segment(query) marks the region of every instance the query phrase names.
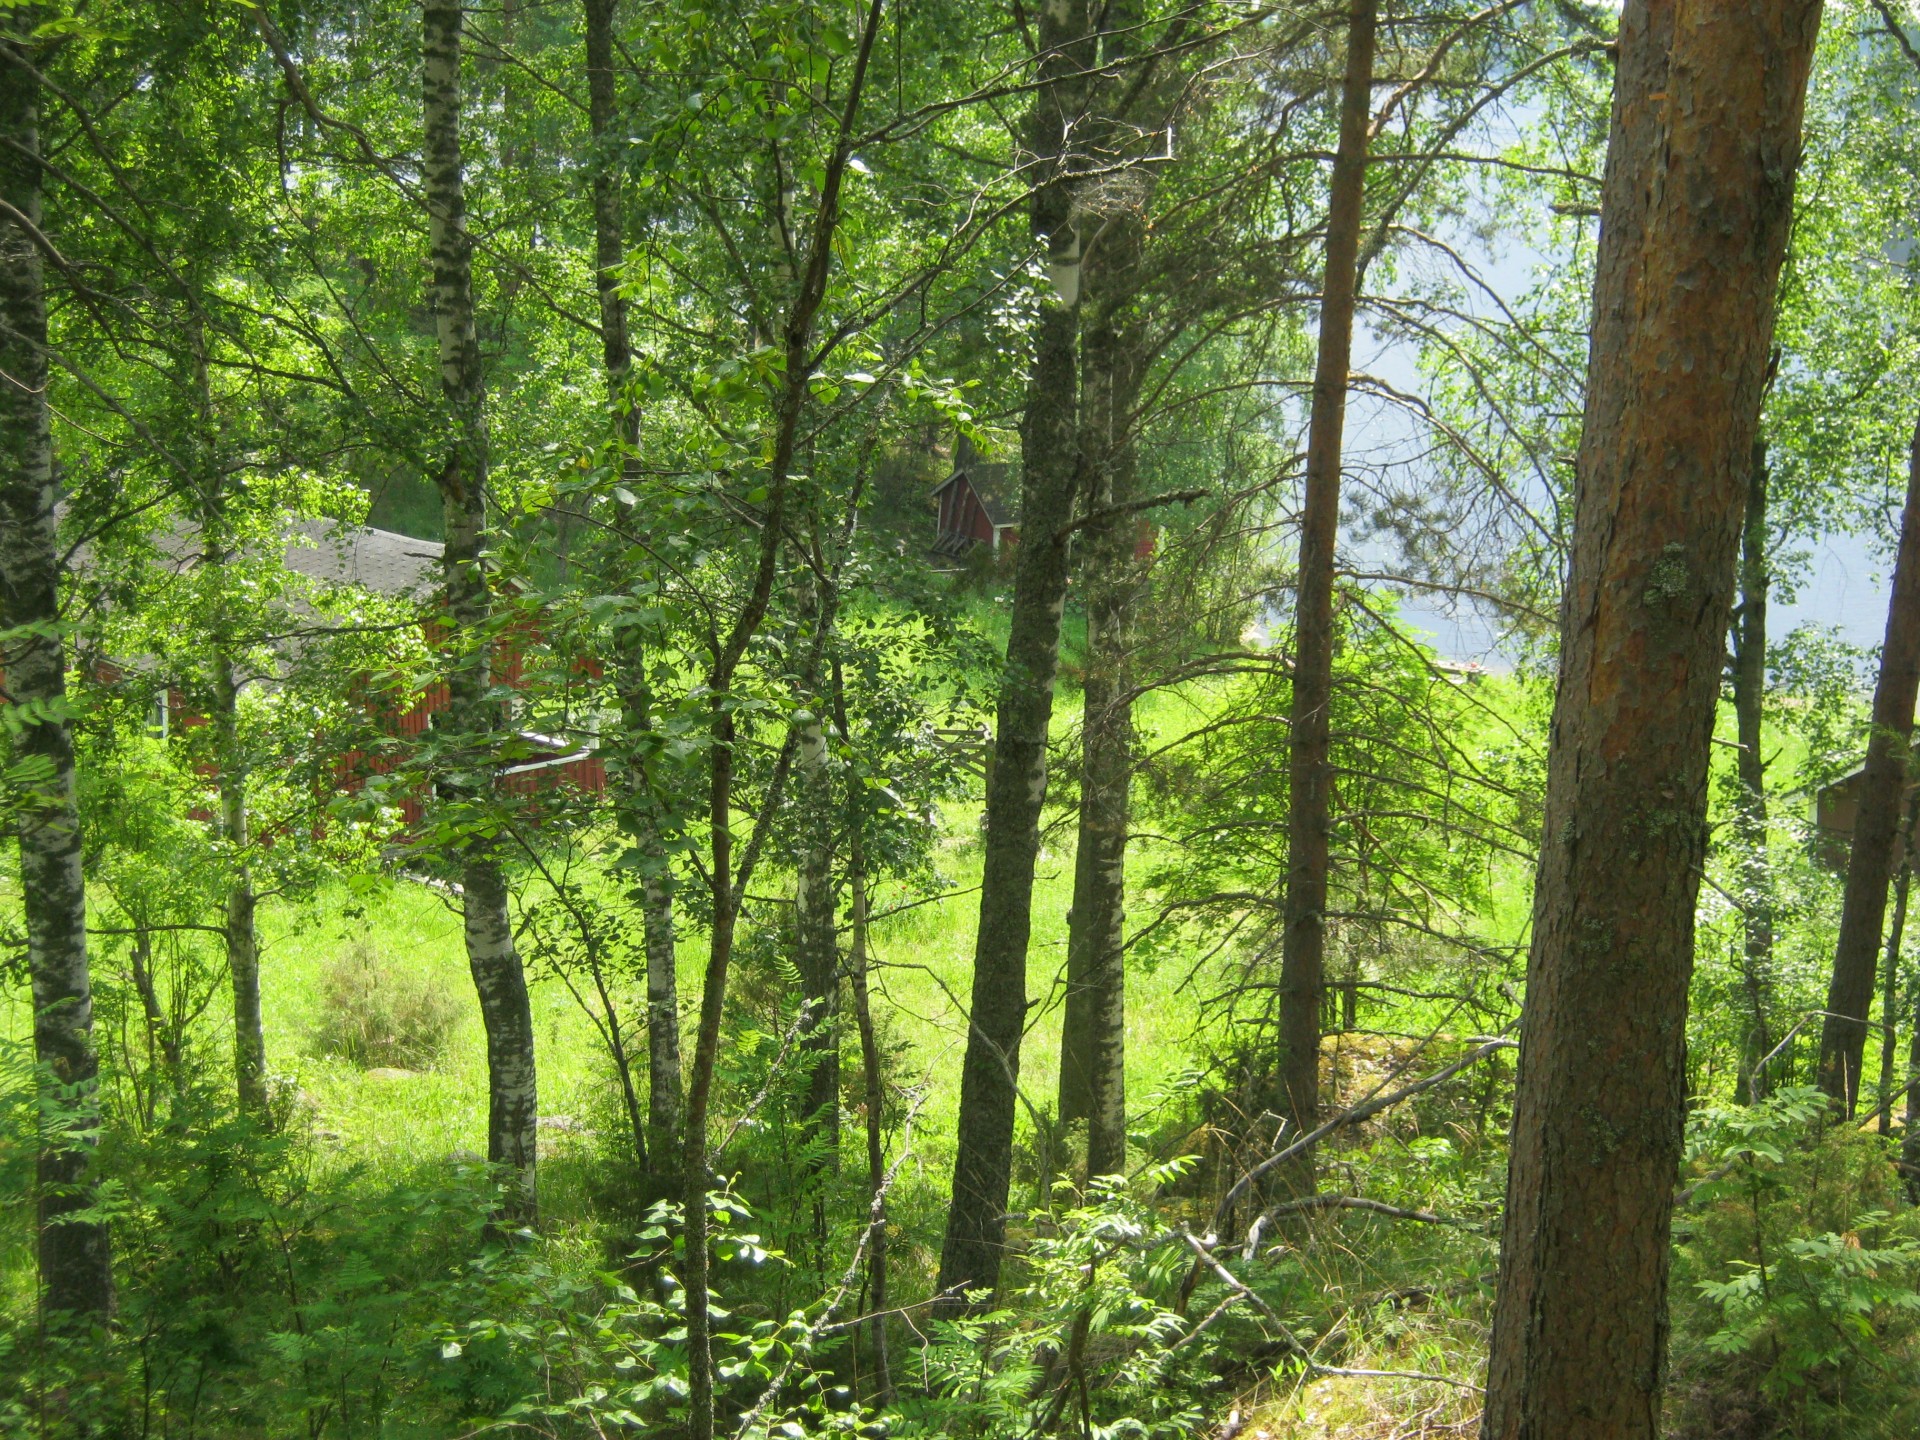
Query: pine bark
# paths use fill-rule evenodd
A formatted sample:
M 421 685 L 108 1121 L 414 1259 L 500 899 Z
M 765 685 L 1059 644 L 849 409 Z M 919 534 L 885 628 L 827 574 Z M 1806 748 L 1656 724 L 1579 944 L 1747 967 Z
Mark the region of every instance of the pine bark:
M 1288 866 L 1284 904 L 1280 993 L 1280 1073 L 1284 1111 L 1294 1135 L 1308 1134 L 1317 1125 L 1321 1031 L 1325 997 L 1325 918 L 1329 881 L 1332 784 L 1330 717 L 1334 644 L 1334 592 L 1344 428 L 1358 274 L 1378 0 L 1353 0 L 1349 8 L 1339 136 L 1331 179 L 1316 368 L 1313 386 L 1301 521 L 1290 714 Z M 1312 1154 L 1304 1151 L 1294 1166 L 1297 1188 L 1311 1189 Z
M 1630 0 L 1623 12 L 1602 209 L 1584 426 L 1577 462 L 1573 552 L 1562 612 L 1560 672 L 1552 726 L 1499 1276 L 1482 1432 L 1488 1440 L 1650 1440 L 1657 1435 L 1666 1340 L 1669 1231 L 1686 1093 L 1685 1038 L 1695 908 L 1706 837 L 1706 784 L 1740 531 L 1797 166 L 1805 91 L 1819 19 L 1818 0 L 1766 0 L 1744 7 L 1678 7 L 1669 0 Z
M 938 1309 L 948 1314 L 964 1307 L 966 1291 L 998 1288 L 1010 1188 L 1021 1040 L 1027 1010 L 1026 969 L 1039 824 L 1047 787 L 1047 747 L 1058 667 L 1060 628 L 1068 577 L 1067 527 L 1071 522 L 1077 474 L 1077 354 L 1081 243 L 1072 218 L 1073 184 L 1068 144 L 1079 117 L 1090 32 L 1083 4 L 1047 5 L 1038 15 L 1039 73 L 1027 140 L 1037 181 L 1029 214 L 1033 237 L 1046 248 L 1053 285 L 1038 307 L 1022 431 L 1022 509 L 1007 653 L 1000 680 L 993 751 L 986 796 L 984 865 L 951 1197 L 938 1277 Z
M 449 419 L 448 453 L 437 480 L 443 504 L 444 650 L 448 665 L 448 703 L 440 718 L 463 755 L 441 780 L 441 795 L 469 824 L 490 801 L 490 747 L 504 721 L 489 694 L 493 597 L 485 553 L 488 468 L 484 385 L 476 334 L 459 118 L 461 6 L 444 0 L 430 0 L 424 9 L 424 187 L 429 212 L 433 297 L 443 391 Z M 503 1218 L 526 1224 L 536 1213 L 537 1082 L 533 1028 L 524 972 L 513 941 L 506 882 L 496 843 L 474 828 L 459 842 L 466 948 L 487 1038 L 489 1089 L 488 1156 L 513 1182 Z
M 1859 802 L 1851 843 L 1834 964 L 1822 1028 L 1818 1083 L 1852 1117 L 1858 1101 L 1871 1003 L 1902 802 L 1910 777 L 1910 746 L 1920 674 L 1920 427 L 1917 423 L 1911 447 L 1909 475 L 1866 756 L 1858 784 Z
M 44 1114 L 63 1123 L 46 1128 L 36 1164 L 40 1304 L 50 1323 L 104 1317 L 113 1302 L 108 1232 L 104 1223 L 69 1218 L 94 1203 L 93 1156 L 100 1117 L 73 741 L 66 710 L 65 651 L 59 632 L 59 567 L 48 383 L 47 321 L 42 259 L 34 235 L 42 219 L 39 127 L 40 86 L 29 56 L 8 43 L 0 57 L 0 291 L 0 627 L 11 633 L 0 656 L 0 685 L 24 722 L 14 743 L 14 760 L 35 770 L 15 794 L 21 887 Z
M 1772 1049 L 1773 894 L 1768 849 L 1768 812 L 1762 747 L 1767 654 L 1767 609 L 1770 586 L 1768 546 L 1768 469 L 1766 444 L 1762 438 L 1753 447 L 1742 539 L 1732 672 L 1737 741 L 1735 833 L 1742 849 L 1743 981 L 1750 1014 L 1743 1044 L 1737 1097 L 1742 1104 L 1764 1098 L 1771 1086 L 1759 1063 Z
M 639 888 L 646 976 L 648 1051 L 648 1145 L 655 1175 L 664 1180 L 676 1170 L 681 1147 L 683 1095 L 677 974 L 677 944 L 670 874 L 650 772 L 652 710 L 646 651 L 638 625 L 616 631 L 616 660 L 624 736 L 631 752 L 619 771 L 619 824 L 641 852 L 643 867 Z M 583 0 L 592 156 L 592 191 L 603 366 L 624 468 L 637 460 L 639 415 L 626 391 L 632 360 L 627 302 L 618 289 L 624 266 L 624 220 L 619 166 L 609 148 L 615 133 L 614 40 L 615 0 Z

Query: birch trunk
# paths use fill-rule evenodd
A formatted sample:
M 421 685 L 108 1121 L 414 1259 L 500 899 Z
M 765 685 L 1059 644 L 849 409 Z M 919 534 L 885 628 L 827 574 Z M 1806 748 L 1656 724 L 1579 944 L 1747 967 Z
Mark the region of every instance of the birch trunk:
M 639 889 L 646 968 L 648 1055 L 648 1142 L 654 1174 L 663 1181 L 674 1176 L 681 1147 L 682 1078 L 675 925 L 670 874 L 648 762 L 653 707 L 646 672 L 647 654 L 637 625 L 619 629 L 617 663 L 624 735 L 633 751 L 628 763 L 618 768 L 622 792 L 617 799 L 620 826 L 642 853 L 643 869 Z M 617 0 L 584 0 L 590 132 L 593 140 L 592 185 L 598 294 L 604 371 L 618 438 L 624 447 L 623 466 L 633 464 L 639 437 L 639 417 L 625 390 L 632 363 L 627 304 L 618 287 L 624 264 L 624 227 L 618 159 L 609 152 L 616 116 L 613 26 Z
M 16 794 L 21 886 L 34 1014 L 35 1056 L 42 1069 L 44 1113 L 62 1124 L 44 1131 L 37 1162 L 38 1272 L 41 1309 L 46 1317 L 101 1318 L 110 1310 L 113 1292 L 107 1226 L 68 1218 L 94 1202 L 92 1163 L 99 1116 L 80 827 L 75 798 L 74 752 L 66 706 L 64 646 L 59 633 L 59 563 L 49 410 L 46 305 L 41 258 L 33 236 L 41 218 L 38 118 L 40 90 L 30 55 L 8 43 L 0 54 L 0 260 L 0 628 L 10 633 L 0 660 L 7 702 L 23 711 L 14 759 L 35 769 Z
M 1917 422 L 1911 449 L 1909 483 L 1904 507 L 1866 757 L 1859 782 L 1860 801 L 1852 835 L 1835 958 L 1822 1029 L 1818 1084 L 1852 1116 L 1858 1101 L 1870 1009 L 1901 806 L 1910 777 L 1910 742 L 1920 681 L 1920 426 Z
M 1659 1432 L 1672 1209 L 1686 1094 L 1685 1038 L 1695 910 L 1706 837 L 1706 785 L 1741 528 L 1799 152 L 1805 91 L 1819 19 L 1818 0 L 1761 0 L 1744 7 L 1679 7 L 1670 0 L 1629 0 L 1623 12 L 1599 238 L 1589 368 L 1525 1002 L 1499 1276 L 1482 1433 L 1489 1440 L 1584 1436 L 1652 1440 Z
M 1317 1124 L 1321 1030 L 1325 995 L 1325 934 L 1331 819 L 1330 713 L 1334 640 L 1334 590 L 1344 427 L 1358 272 L 1378 0 L 1353 0 L 1349 9 L 1339 137 L 1331 179 L 1317 357 L 1310 417 L 1299 550 L 1290 723 L 1288 867 L 1284 902 L 1280 999 L 1280 1072 L 1284 1113 L 1295 1136 L 1310 1132 Z M 1304 1150 L 1293 1167 L 1295 1188 L 1310 1190 L 1313 1156 Z
M 486 562 L 487 444 L 484 389 L 476 336 L 459 124 L 461 6 L 444 0 L 429 0 L 424 9 L 424 186 L 429 210 L 433 295 L 442 383 L 450 423 L 447 458 L 437 480 L 442 498 L 445 536 L 443 554 L 449 701 L 442 715 L 454 743 L 468 752 L 440 786 L 443 799 L 470 819 L 491 800 L 489 750 L 502 721 L 490 696 L 492 597 Z M 473 832 L 460 842 L 465 942 L 487 1039 L 489 1086 L 488 1158 L 512 1179 L 504 1219 L 528 1224 L 536 1215 L 537 1084 L 533 1029 L 524 974 L 513 940 L 505 880 L 495 841 Z
M 223 932 L 232 992 L 236 1094 L 242 1110 L 261 1118 L 268 1114 L 268 1093 L 255 896 L 247 853 L 250 842 L 247 777 L 238 734 L 238 693 L 233 656 L 222 646 L 217 646 L 213 658 L 212 717 L 216 741 L 222 836 L 230 853 L 231 874 L 227 892 Z
M 1039 304 L 1022 434 L 1022 510 L 1007 654 L 1001 677 L 985 817 L 985 850 L 967 1043 L 963 1064 L 952 1193 L 937 1282 L 937 1312 L 964 1309 L 966 1291 L 998 1288 L 1010 1188 L 1021 1038 L 1027 1010 L 1026 971 L 1034 874 L 1047 781 L 1047 744 L 1057 675 L 1060 627 L 1068 576 L 1065 529 L 1071 522 L 1077 471 L 1077 344 L 1081 243 L 1072 221 L 1073 183 L 1068 145 L 1079 116 L 1091 37 L 1084 5 L 1048 4 L 1037 17 L 1041 61 L 1028 142 L 1038 174 L 1030 218 L 1032 234 L 1046 249 L 1053 286 Z

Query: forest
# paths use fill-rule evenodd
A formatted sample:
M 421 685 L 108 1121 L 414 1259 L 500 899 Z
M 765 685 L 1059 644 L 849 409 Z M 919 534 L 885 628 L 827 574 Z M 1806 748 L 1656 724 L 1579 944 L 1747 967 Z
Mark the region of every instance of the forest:
M 1909 936 L 1920 783 L 1920 5 L 1893 0 L 0 0 L 0 1436 L 36 1440 L 795 1440 L 808 1436 L 1122 1440 L 1909 1440 L 1920 1433 L 1920 934 Z M 1841 615 L 1833 554 L 1857 562 Z

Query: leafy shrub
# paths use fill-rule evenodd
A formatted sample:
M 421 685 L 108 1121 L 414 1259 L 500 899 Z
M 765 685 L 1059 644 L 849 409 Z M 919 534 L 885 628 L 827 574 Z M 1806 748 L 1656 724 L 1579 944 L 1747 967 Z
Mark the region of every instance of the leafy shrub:
M 322 1015 L 312 1040 L 318 1053 L 336 1055 L 362 1066 L 427 1067 L 441 1057 L 459 1013 L 453 1000 L 424 976 L 394 965 L 364 935 L 354 940 L 324 972 L 321 982 Z
M 1700 1174 L 1677 1220 L 1675 1386 L 1677 1433 L 1681 1436 L 1852 1437 L 1911 1435 L 1920 1419 L 1902 1375 L 1920 1349 L 1920 1241 L 1913 1210 L 1895 1215 L 1895 1183 L 1884 1142 L 1846 1123 L 1829 1123 L 1827 1097 L 1809 1087 L 1785 1088 L 1757 1105 L 1704 1107 L 1694 1118 L 1689 1155 Z

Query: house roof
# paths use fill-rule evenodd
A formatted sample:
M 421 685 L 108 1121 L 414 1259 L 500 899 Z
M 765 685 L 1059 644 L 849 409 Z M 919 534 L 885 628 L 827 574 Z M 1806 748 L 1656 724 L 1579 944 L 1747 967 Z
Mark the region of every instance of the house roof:
M 287 568 L 316 580 L 337 584 L 354 584 L 382 594 L 419 598 L 438 583 L 442 544 L 367 526 L 347 526 L 331 520 L 299 521 L 290 526 L 285 558 Z
M 992 526 L 1000 528 L 1018 524 L 1018 501 L 1019 487 L 1018 466 L 1009 462 L 991 462 L 972 459 L 949 475 L 934 491 L 934 495 L 963 480 L 972 488 Z
M 324 584 L 355 585 L 380 594 L 423 600 L 438 582 L 442 544 L 372 527 L 347 525 L 328 518 L 289 521 L 284 528 L 283 562 L 287 569 Z M 200 544 L 197 526 L 184 522 L 156 538 L 158 547 L 177 570 L 185 571 L 200 562 Z

